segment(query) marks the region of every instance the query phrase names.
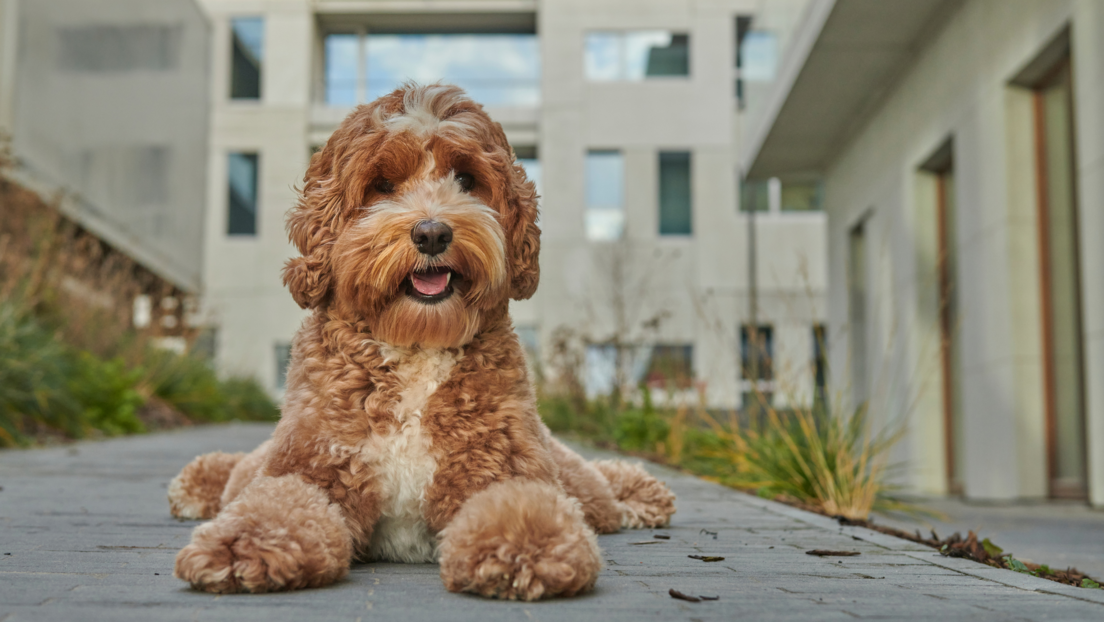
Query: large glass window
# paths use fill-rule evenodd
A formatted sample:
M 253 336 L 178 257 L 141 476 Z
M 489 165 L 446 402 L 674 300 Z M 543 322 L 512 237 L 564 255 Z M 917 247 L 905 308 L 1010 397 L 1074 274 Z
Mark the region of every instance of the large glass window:
M 257 229 L 258 195 L 258 154 L 234 152 L 229 154 L 228 163 L 228 226 L 227 231 L 229 235 L 256 235 Z
M 259 17 L 243 17 L 231 19 L 232 50 L 230 95 L 232 99 L 259 99 L 261 95 L 261 87 L 264 41 L 264 19 Z
M 653 77 L 690 76 L 689 55 L 689 35 L 663 30 L 621 32 L 613 31 L 587 33 L 584 53 L 585 73 L 589 81 L 638 81 Z
M 535 34 L 368 34 L 333 33 L 325 37 L 325 100 L 329 105 L 344 106 L 372 100 L 389 93 L 409 79 L 424 84 L 442 82 L 461 86 L 475 101 L 492 106 L 530 106 L 538 104 L 540 99 L 540 67 L 539 44 Z
M 687 152 L 659 152 L 659 235 L 692 235 L 691 167 L 691 154 Z
M 586 220 L 585 224 L 587 239 L 593 241 L 615 241 L 622 238 L 624 231 L 624 161 L 620 151 L 612 150 L 591 150 L 586 155 Z

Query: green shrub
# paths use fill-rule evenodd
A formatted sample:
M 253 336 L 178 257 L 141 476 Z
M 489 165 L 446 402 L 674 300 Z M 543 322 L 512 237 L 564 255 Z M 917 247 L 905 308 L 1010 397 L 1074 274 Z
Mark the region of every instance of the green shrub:
M 182 412 L 193 420 L 204 422 L 220 422 L 234 420 L 247 420 L 270 421 L 279 417 L 277 407 L 261 386 L 252 379 L 234 378 L 221 380 L 206 360 L 190 354 L 180 355 L 171 352 L 154 350 L 148 353 L 145 377 L 152 393 Z
M 29 440 L 25 434 L 29 425 L 40 423 L 75 437 L 83 435 L 80 406 L 64 388 L 73 363 L 70 353 L 53 335 L 11 301 L 0 303 L 0 446 L 25 445 Z
M 66 388 L 83 409 L 85 424 L 110 436 L 146 432 L 145 427 L 136 415 L 144 400 L 136 388 L 142 374 L 136 370 L 128 370 L 121 357 L 105 362 L 85 351 L 76 356 L 72 374 Z

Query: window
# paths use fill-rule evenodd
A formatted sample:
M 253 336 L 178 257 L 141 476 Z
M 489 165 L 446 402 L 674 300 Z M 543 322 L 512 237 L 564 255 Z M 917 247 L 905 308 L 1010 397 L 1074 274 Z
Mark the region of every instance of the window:
M 849 235 L 848 264 L 848 288 L 850 349 L 851 385 L 852 402 L 854 407 L 860 406 L 868 399 L 866 358 L 867 354 L 866 334 L 867 294 L 867 271 L 865 223 L 861 222 L 853 227 Z
M 689 76 L 689 35 L 662 30 L 611 32 L 591 32 L 586 35 L 584 57 L 586 78 L 591 81 L 640 81 L 648 78 Z
M 624 163 L 621 151 L 593 150 L 586 154 L 586 236 L 589 241 L 616 241 L 622 238 L 624 231 Z
M 813 349 L 814 403 L 814 409 L 827 414 L 829 405 L 828 383 L 828 376 L 827 327 L 822 324 L 814 324 L 812 328 Z
M 782 181 L 781 186 L 781 203 L 780 207 L 782 212 L 806 212 L 823 211 L 823 183 L 818 181 Z
M 687 152 L 659 152 L 659 235 L 692 235 L 691 168 L 691 154 Z
M 64 70 L 79 72 L 108 73 L 141 70 L 162 71 L 175 69 L 178 65 L 182 26 L 157 25 L 108 26 L 99 25 L 58 29 L 58 65 Z
M 689 344 L 682 345 L 660 344 L 652 347 L 650 356 L 644 377 L 644 381 L 651 389 L 665 389 L 674 388 L 685 389 L 690 387 L 693 379 L 693 346 Z
M 798 213 L 819 212 L 823 211 L 824 197 L 824 187 L 821 179 L 803 179 L 785 180 L 777 178 L 772 178 L 765 180 L 742 180 L 740 188 L 740 212 Z
M 1034 86 L 1036 153 L 1036 181 L 1038 189 L 1037 220 L 1042 280 L 1041 287 L 1044 380 L 1048 452 L 1049 492 L 1052 497 L 1085 498 L 1087 493 L 1086 452 L 1084 337 L 1081 310 L 1081 268 L 1078 216 L 1076 136 L 1074 90 L 1071 58 L 1068 51 L 1048 77 Z
M 770 211 L 770 193 L 769 188 L 770 184 L 769 180 L 745 180 L 741 180 L 740 189 L 740 212 L 766 212 Z
M 234 99 L 256 100 L 261 98 L 261 83 L 263 59 L 264 19 L 259 17 L 245 17 L 231 19 L 232 49 L 230 97 Z
M 753 331 L 746 325 L 740 328 L 741 383 L 743 396 L 742 401 L 745 407 L 754 404 L 768 405 L 772 403 L 773 391 L 773 328 L 769 325 L 760 325 Z
M 291 355 L 291 346 L 289 343 L 275 343 L 276 381 L 275 385 L 279 389 L 286 389 L 287 376 Z
M 375 99 L 392 91 L 409 79 L 427 85 L 439 81 L 461 86 L 474 101 L 493 106 L 534 106 L 540 102 L 540 66 L 539 43 L 534 34 L 374 34 L 356 33 L 333 33 L 326 35 L 324 43 L 325 65 L 325 100 L 328 105 L 347 106 Z
M 228 164 L 228 227 L 227 231 L 229 235 L 256 235 L 257 227 L 258 195 L 258 153 L 229 153 Z

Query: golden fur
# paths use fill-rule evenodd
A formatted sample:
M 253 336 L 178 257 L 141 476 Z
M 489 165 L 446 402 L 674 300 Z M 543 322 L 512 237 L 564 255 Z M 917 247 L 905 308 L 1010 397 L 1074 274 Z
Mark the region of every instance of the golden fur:
M 531 297 L 539 279 L 536 193 L 515 159 L 501 128 L 455 86 L 408 86 L 354 111 L 310 162 L 299 204 L 288 215 L 288 233 L 301 254 L 286 265 L 283 279 L 297 302 L 311 312 L 294 339 L 283 413 L 272 439 L 247 456 L 214 454 L 197 458 L 174 481 L 169 504 L 175 516 L 215 519 L 197 528 L 189 545 L 178 554 L 175 574 L 197 588 L 214 592 L 279 590 L 323 585 L 344 576 L 353 558 L 419 562 L 439 560 L 446 588 L 505 598 L 532 599 L 580 593 L 593 586 L 602 563 L 593 532 L 665 524 L 674 510 L 671 491 L 637 467 L 590 464 L 554 439 L 540 420 L 522 351 L 508 315 L 509 300 Z M 446 250 L 432 256 L 420 253 L 410 234 L 424 220 L 446 224 L 453 233 Z M 440 274 L 450 270 L 446 290 L 427 298 L 411 289 L 415 274 Z

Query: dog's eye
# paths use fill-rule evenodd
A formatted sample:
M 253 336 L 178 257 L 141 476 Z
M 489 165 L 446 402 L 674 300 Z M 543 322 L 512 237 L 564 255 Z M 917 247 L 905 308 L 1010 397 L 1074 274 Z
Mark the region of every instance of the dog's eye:
M 458 173 L 455 178 L 457 182 L 463 191 L 468 192 L 473 188 L 475 181 L 474 177 L 470 174 L 466 173 Z
M 382 194 L 389 194 L 393 193 L 395 189 L 393 184 L 389 181 L 385 179 L 379 179 L 374 183 L 374 187 L 376 191 Z

